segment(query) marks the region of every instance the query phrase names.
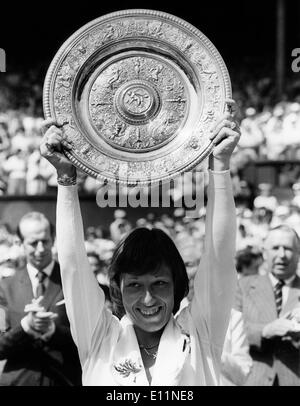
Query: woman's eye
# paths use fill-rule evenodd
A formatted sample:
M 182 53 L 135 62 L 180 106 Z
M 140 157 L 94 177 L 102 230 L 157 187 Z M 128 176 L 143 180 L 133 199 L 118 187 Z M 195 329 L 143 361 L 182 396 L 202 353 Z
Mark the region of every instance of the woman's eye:
M 167 282 L 165 281 L 160 280 L 162 281 L 157 281 L 155 284 L 159 286 L 163 286 L 167 284 Z
M 133 283 L 129 283 L 127 286 L 131 288 L 136 288 L 140 286 L 139 283 L 135 282 L 131 282 Z

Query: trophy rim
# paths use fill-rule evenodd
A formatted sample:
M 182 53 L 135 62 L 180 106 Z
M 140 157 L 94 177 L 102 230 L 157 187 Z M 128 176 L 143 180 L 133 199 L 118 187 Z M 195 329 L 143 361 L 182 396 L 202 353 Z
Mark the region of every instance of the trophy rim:
M 158 10 L 138 8 L 127 9 L 115 11 L 98 17 L 90 21 L 82 26 L 71 35 L 60 47 L 52 60 L 46 73 L 43 90 L 43 105 L 44 115 L 46 119 L 53 118 L 51 110 L 51 90 L 57 68 L 62 60 L 68 53 L 74 44 L 89 31 L 106 22 L 122 17 L 152 17 L 161 18 L 163 22 L 170 22 L 175 24 L 193 34 L 201 44 L 203 44 L 210 52 L 219 68 L 224 86 L 224 99 L 232 98 L 231 81 L 227 67 L 221 55 L 218 50 L 208 37 L 192 24 L 181 18 L 167 12 Z M 174 172 L 159 176 L 159 179 L 143 180 L 144 181 L 137 180 L 132 182 L 126 181 L 111 177 L 108 177 L 96 171 L 80 160 L 71 152 L 64 150 L 65 154 L 72 163 L 87 174 L 101 181 L 112 183 L 117 183 L 129 186 L 132 185 L 147 185 L 150 183 L 154 185 L 158 183 L 167 181 L 181 175 L 183 173 L 191 170 L 202 162 L 213 150 L 214 144 L 210 141 L 204 145 L 200 154 L 191 162 L 182 168 L 177 168 Z M 223 108 L 224 113 L 226 110 L 226 102 L 224 101 Z

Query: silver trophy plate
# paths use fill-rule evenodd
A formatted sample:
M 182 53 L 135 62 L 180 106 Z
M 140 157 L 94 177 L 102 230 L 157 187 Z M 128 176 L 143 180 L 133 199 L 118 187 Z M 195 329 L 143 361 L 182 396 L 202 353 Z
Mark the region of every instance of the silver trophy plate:
M 212 151 L 212 144 L 208 137 L 210 128 L 219 115 L 226 110 L 225 98 L 231 97 L 231 85 L 227 69 L 221 56 L 213 44 L 197 29 L 185 21 L 172 15 L 158 11 L 139 9 L 132 9 L 111 13 L 92 21 L 73 34 L 61 47 L 52 61 L 45 79 L 43 100 L 45 118 L 54 118 L 63 124 L 64 135 L 73 148 L 65 153 L 75 166 L 100 180 L 130 185 L 146 185 L 170 179 L 198 165 Z

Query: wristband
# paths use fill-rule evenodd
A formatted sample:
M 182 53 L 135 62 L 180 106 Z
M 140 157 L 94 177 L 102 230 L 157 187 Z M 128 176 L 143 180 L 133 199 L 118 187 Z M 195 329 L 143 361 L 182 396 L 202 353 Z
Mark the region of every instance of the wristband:
M 76 180 L 77 178 L 76 173 L 73 177 L 72 175 L 71 177 L 65 174 L 64 174 L 57 177 L 57 183 L 60 185 L 65 186 L 69 186 L 76 185 Z

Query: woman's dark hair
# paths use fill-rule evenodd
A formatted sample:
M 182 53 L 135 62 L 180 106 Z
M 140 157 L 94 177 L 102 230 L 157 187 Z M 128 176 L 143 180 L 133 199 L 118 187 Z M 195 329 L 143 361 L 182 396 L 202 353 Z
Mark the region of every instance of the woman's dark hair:
M 166 233 L 159 229 L 137 228 L 130 233 L 126 238 L 119 243 L 114 253 L 109 271 L 110 283 L 110 293 L 113 304 L 113 313 L 120 318 L 125 314 L 120 287 L 121 279 L 121 275 L 125 273 L 140 275 L 150 272 L 155 272 L 160 266 L 165 265 L 169 267 L 173 276 L 174 288 L 174 302 L 173 315 L 179 310 L 181 300 L 188 294 L 189 286 L 188 277 L 184 263 L 174 243 Z

